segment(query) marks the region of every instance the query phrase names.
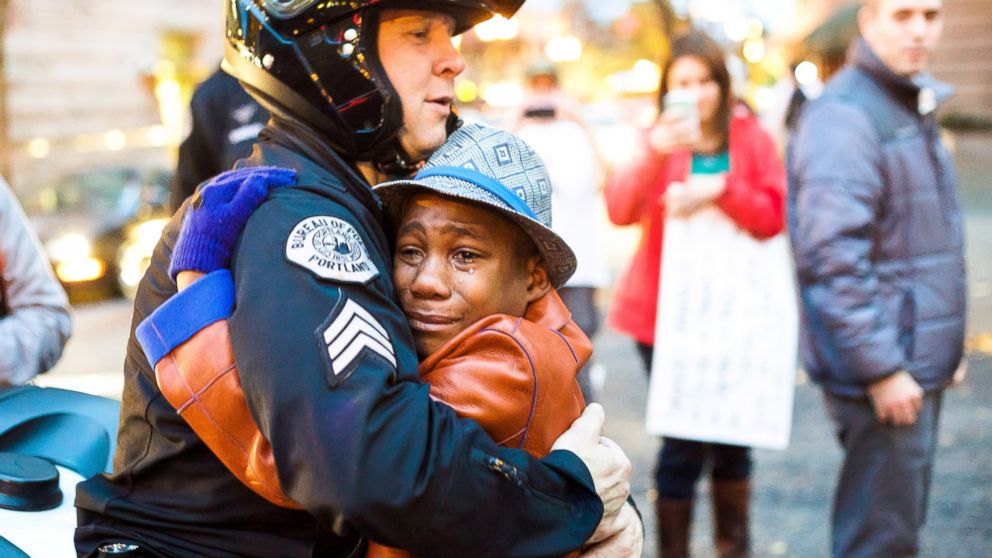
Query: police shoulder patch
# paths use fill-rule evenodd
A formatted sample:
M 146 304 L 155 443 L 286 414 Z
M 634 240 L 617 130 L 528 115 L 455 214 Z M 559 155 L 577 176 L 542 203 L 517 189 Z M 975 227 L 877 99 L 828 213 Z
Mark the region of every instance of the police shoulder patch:
M 353 225 L 340 218 L 331 216 L 313 216 L 302 220 L 293 227 L 286 245 L 286 258 L 291 262 L 311 272 L 320 278 L 334 280 L 339 282 L 364 284 L 380 274 L 369 254 L 361 237 Z

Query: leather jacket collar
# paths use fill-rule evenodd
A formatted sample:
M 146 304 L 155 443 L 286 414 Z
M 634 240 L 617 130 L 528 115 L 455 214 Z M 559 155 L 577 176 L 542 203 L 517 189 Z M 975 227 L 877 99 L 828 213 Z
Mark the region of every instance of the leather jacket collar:
M 560 297 L 555 289 L 550 289 L 547 294 L 531 303 L 527 308 L 525 312 L 524 319 L 554 330 L 559 330 L 571 320 L 572 315 Z

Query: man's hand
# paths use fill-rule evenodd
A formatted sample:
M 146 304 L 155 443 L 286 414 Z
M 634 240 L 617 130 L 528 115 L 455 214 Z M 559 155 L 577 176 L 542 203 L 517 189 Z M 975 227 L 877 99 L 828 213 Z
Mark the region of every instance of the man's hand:
M 594 482 L 596 490 L 604 505 L 604 513 L 603 522 L 613 521 L 624 505 L 630 492 L 629 478 L 631 471 L 631 463 L 620 447 L 610 439 L 601 437 L 601 432 L 605 419 L 605 413 L 601 405 L 593 403 L 588 406 L 580 417 L 553 443 L 552 450 L 568 450 L 578 456 L 589 470 Z
M 880 422 L 890 424 L 894 426 L 907 426 L 915 423 L 919 412 L 922 407 L 924 391 L 907 371 L 902 370 L 869 385 L 867 390 L 877 418 Z
M 612 522 L 605 531 L 612 533 L 604 538 L 600 538 L 598 542 L 591 544 L 583 549 L 581 558 L 611 558 L 640 557 L 642 553 L 644 533 L 641 520 L 631 505 L 627 503 L 621 509 Z M 596 539 L 604 527 L 602 523 L 600 527 L 590 540 Z

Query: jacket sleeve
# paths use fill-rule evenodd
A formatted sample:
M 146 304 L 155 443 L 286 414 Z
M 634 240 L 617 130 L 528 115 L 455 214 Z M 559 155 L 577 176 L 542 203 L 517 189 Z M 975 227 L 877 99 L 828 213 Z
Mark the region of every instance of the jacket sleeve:
M 785 169 L 772 140 L 756 120 L 748 123 L 750 129 L 745 140 L 746 144 L 739 147 L 751 160 L 746 173 L 731 172 L 728 176 L 724 193 L 716 201 L 717 205 L 742 228 L 758 239 L 770 238 L 783 230 L 784 220 Z M 732 151 L 739 146 L 731 146 Z
M 48 370 L 57 362 L 71 333 L 71 321 L 66 294 L 54 276 L 49 263 L 23 212 L 6 183 L 0 180 L 0 278 L 7 315 L 0 314 L 0 385 L 7 384 L 19 385 Z
M 818 347 L 837 368 L 836 372 L 867 384 L 905 368 L 904 356 L 898 342 L 897 324 L 886 318 L 880 294 L 878 274 L 872 257 L 884 187 L 878 159 L 881 155 L 881 147 L 870 123 L 860 111 L 838 102 L 825 102 L 813 106 L 804 117 L 793 141 L 790 163 L 792 185 L 789 226 L 796 263 L 802 306 Z
M 519 451 L 499 448 L 476 423 L 458 418 L 450 408 L 432 401 L 417 375 L 417 359 L 405 319 L 393 299 L 385 248 L 377 249 L 360 226 L 355 225 L 379 274 L 364 284 L 320 279 L 310 270 L 286 261 L 287 239 L 302 217 L 324 215 L 355 224 L 355 217 L 333 202 L 302 197 L 295 191 L 279 191 L 248 221 L 235 261 L 236 306 L 228 323 L 247 403 L 263 435 L 270 441 L 282 488 L 327 527 L 343 533 L 349 526 L 377 541 L 423 556 L 530 556 L 561 555 L 582 545 L 598 524 L 603 511 L 587 470 L 573 453 L 556 451 L 540 462 Z
M 659 184 L 665 165 L 666 157 L 651 150 L 647 143 L 647 132 L 642 133 L 642 150 L 631 164 L 612 172 L 608 179 L 605 191 L 606 201 L 609 218 L 614 224 L 623 226 L 638 223 L 646 212 L 656 210 L 659 197 L 664 190 L 664 186 Z
M 446 359 L 420 377 L 430 387 L 431 396 L 451 407 L 458 415 L 477 421 L 498 444 L 510 447 L 518 447 L 525 433 L 536 392 L 536 374 L 527 363 L 527 355 L 522 346 L 510 334 L 487 327 L 469 338 Z
M 489 316 L 479 331 L 460 341 L 455 348 L 431 369 L 422 373 L 421 379 L 430 385 L 431 395 L 453 408 L 458 415 L 477 421 L 500 446 L 522 449 L 537 457 L 546 456 L 555 441 L 581 413 L 585 405 L 575 377 L 580 363 L 562 336 L 557 332 L 523 320 L 504 315 Z

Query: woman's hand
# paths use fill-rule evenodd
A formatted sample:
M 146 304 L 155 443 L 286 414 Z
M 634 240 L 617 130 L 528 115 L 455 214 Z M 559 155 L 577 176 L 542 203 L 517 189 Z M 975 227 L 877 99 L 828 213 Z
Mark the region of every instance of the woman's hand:
M 294 184 L 296 180 L 296 170 L 271 167 L 246 167 L 222 173 L 204 185 L 186 210 L 180 234 L 173 251 L 168 274 L 175 280 L 180 271 L 195 271 L 207 273 L 228 267 L 237 241 L 250 215 L 264 200 L 272 188 Z
M 653 150 L 661 154 L 668 154 L 675 150 L 683 148 L 693 148 L 702 138 L 701 131 L 697 120 L 680 111 L 666 111 L 661 114 L 655 124 L 648 133 L 648 143 Z
M 713 202 L 722 195 L 726 188 L 726 175 L 722 173 L 709 175 L 691 175 L 686 182 L 672 182 L 668 187 L 664 195 L 664 200 L 667 216 L 681 218 L 687 217 L 706 205 Z

